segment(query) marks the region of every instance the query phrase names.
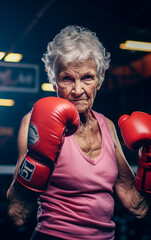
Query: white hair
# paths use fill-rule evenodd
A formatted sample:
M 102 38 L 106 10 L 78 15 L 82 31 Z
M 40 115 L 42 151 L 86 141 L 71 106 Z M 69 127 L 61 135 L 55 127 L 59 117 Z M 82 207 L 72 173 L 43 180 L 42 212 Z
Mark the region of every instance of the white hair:
M 56 72 L 57 74 L 59 68 L 58 64 L 58 60 L 64 64 L 65 65 L 66 65 L 70 62 L 77 61 L 79 62 L 84 61 L 88 59 L 94 59 L 97 69 L 97 73 L 99 81 L 100 82 L 104 80 L 104 77 L 102 77 L 102 73 L 106 71 L 105 70 L 109 68 L 110 57 L 110 53 L 106 51 L 106 50 L 103 45 L 99 40 L 96 35 L 96 33 L 92 32 L 86 28 L 74 25 L 75 26 L 68 26 L 60 31 L 54 38 L 53 41 L 48 43 L 47 50 L 45 54 L 43 55 L 42 60 L 44 63 L 47 71 L 49 82 L 56 84 Z

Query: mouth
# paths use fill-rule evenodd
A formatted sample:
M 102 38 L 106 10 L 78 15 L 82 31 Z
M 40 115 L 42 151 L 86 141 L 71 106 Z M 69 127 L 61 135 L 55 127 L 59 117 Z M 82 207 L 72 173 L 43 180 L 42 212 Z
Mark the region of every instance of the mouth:
M 87 99 L 75 99 L 73 100 L 69 100 L 72 102 L 87 101 Z

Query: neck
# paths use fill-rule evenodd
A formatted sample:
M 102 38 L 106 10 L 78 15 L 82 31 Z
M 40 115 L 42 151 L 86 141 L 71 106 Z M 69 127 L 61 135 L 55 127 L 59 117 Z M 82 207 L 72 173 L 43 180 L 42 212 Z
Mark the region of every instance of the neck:
M 81 113 L 79 114 L 80 118 L 80 124 L 78 129 L 75 134 L 75 135 L 84 134 L 84 132 L 87 133 L 90 131 L 92 131 L 95 126 L 96 121 L 94 116 L 92 112 L 90 110 L 89 112 Z
M 89 111 L 82 113 L 79 114 L 80 118 L 80 122 L 85 125 L 91 120 L 92 116 L 91 111 L 90 113 L 90 109 Z
M 80 125 L 79 129 L 80 131 L 86 129 L 90 127 L 88 126 L 90 126 L 93 119 L 94 119 L 93 115 L 90 110 L 87 112 L 81 113 L 79 114 L 80 118 Z

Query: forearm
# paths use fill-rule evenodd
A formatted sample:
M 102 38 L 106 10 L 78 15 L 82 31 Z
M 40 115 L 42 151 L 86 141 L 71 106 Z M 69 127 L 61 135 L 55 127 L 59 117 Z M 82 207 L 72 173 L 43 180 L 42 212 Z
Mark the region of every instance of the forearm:
M 137 190 L 134 184 L 135 180 L 133 177 L 129 177 L 129 178 L 122 179 L 118 179 L 118 180 L 115 187 L 117 194 L 123 205 L 126 208 L 133 214 L 138 218 L 142 218 L 146 216 L 147 213 L 150 208 L 150 196 L 147 195 Z
M 21 185 L 16 181 L 14 182 L 13 182 L 9 189 L 7 193 L 7 197 L 9 202 L 8 207 L 8 214 L 10 218 L 13 223 L 14 224 L 19 227 L 20 226 L 24 225 L 32 214 L 34 213 L 37 207 L 37 197 L 38 197 L 37 193 L 33 192 L 28 189 L 27 189 Z
M 138 215 L 140 215 L 144 216 L 150 207 L 151 191 L 151 115 L 150 115 L 146 113 L 135 111 L 137 112 L 133 112 L 130 116 L 125 114 L 119 118 L 118 124 L 120 128 L 121 132 L 121 134 L 126 145 L 130 150 L 139 150 L 138 167 L 134 183 L 128 192 L 128 196 L 132 202 L 131 205 L 132 210 L 134 210 L 140 214 Z M 124 185 L 124 180 L 126 179 L 123 179 L 123 187 Z
M 118 164 L 118 172 L 119 172 L 117 181 L 115 187 L 116 192 L 124 207 L 125 207 L 138 218 L 143 218 L 146 214 L 147 212 L 150 207 L 150 203 L 148 195 L 147 195 L 136 189 L 135 184 L 135 176 L 133 172 L 125 158 L 121 157 L 120 153 L 117 153 L 118 159 L 121 159 L 117 162 Z M 121 160 L 122 158 L 122 162 Z
M 138 190 L 137 190 L 135 186 L 134 185 L 130 193 L 131 203 L 130 210 L 129 208 L 130 212 L 131 212 L 138 218 L 144 218 L 146 215 L 151 206 L 150 205 L 150 196 L 147 195 L 143 193 Z

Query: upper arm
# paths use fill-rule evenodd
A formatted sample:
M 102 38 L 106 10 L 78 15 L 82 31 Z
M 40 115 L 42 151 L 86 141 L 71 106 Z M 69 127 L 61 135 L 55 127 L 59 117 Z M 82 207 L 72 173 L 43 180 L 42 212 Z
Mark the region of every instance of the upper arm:
M 27 151 L 27 146 L 28 130 L 30 118 L 31 113 L 28 113 L 22 120 L 18 134 L 18 160 L 17 162 L 13 181 L 7 192 L 7 198 L 9 202 L 8 210 L 8 214 L 13 221 L 17 226 L 20 226 L 24 224 L 32 213 L 34 212 L 37 206 L 37 193 L 32 191 L 27 188 L 26 188 L 16 181 L 15 181 L 19 167 L 22 162 Z
M 121 145 L 119 141 L 115 127 L 112 121 L 108 120 L 108 122 L 110 130 L 114 144 L 116 157 L 117 161 L 118 172 L 118 176 L 117 181 L 115 187 L 117 194 L 120 198 L 122 201 L 124 197 L 125 199 L 125 194 L 131 189 L 134 183 L 134 175 L 126 159 L 122 149 Z
M 15 179 L 20 165 L 23 160 L 25 153 L 26 155 L 27 150 L 27 146 L 28 130 L 29 124 L 31 113 L 27 113 L 29 114 L 25 115 L 21 122 L 20 128 L 18 134 L 17 144 L 18 152 L 18 158 L 16 166 L 14 175 L 14 179 Z
M 134 183 L 134 175 L 131 168 L 126 159 L 122 149 L 121 145 L 119 141 L 115 127 L 113 123 L 109 120 L 108 121 L 112 137 L 114 143 L 115 151 L 117 162 L 118 172 L 118 176 L 117 181 L 115 186 L 118 196 L 119 194 L 121 198 L 123 193 L 123 197 L 125 195 L 126 191 L 127 191 L 132 188 L 132 187 Z
M 124 154 L 119 140 L 117 134 L 115 127 L 112 121 L 108 119 L 108 121 L 107 119 L 109 125 L 110 131 L 114 144 L 115 152 L 117 161 L 118 171 L 119 175 L 118 173 L 118 179 L 120 179 L 121 180 L 123 184 L 125 184 L 125 180 L 128 179 L 129 179 L 133 180 L 132 182 L 134 182 L 134 176 L 134 175 L 126 159 Z

